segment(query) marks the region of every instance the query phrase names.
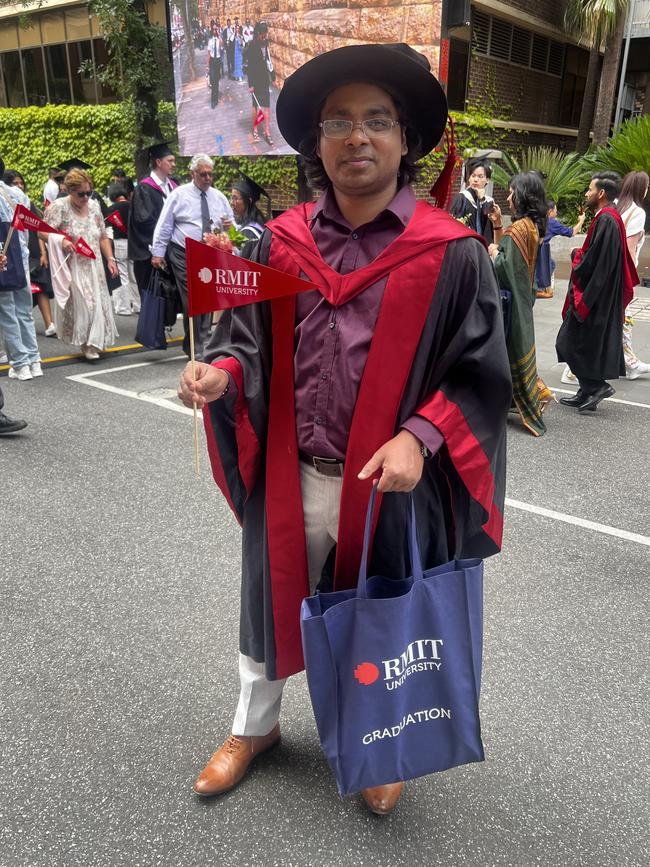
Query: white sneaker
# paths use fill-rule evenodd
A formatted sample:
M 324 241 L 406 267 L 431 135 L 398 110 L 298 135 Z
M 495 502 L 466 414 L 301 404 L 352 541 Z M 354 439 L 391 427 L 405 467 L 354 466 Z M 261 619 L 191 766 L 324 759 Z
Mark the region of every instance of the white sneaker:
M 578 380 L 575 374 L 573 374 L 569 366 L 566 365 L 561 377 L 561 382 L 565 384 L 577 384 Z
M 84 345 L 81 347 L 83 355 L 86 359 L 91 360 L 95 360 L 100 358 L 99 353 L 91 346 Z
M 17 368 L 11 367 L 8 373 L 8 378 L 13 379 L 17 379 L 21 381 L 27 381 L 33 379 L 29 364 L 25 364 Z
M 634 380 L 640 376 L 645 374 L 650 373 L 650 364 L 639 361 L 635 367 L 626 369 L 626 378 L 630 380 Z
M 54 324 L 55 323 L 51 323 L 45 330 L 44 332 L 45 336 L 52 337 L 52 336 L 56 336 L 56 328 Z
M 0 364 L 7 364 L 8 362 L 8 358 L 7 354 L 0 354 Z
M 30 363 L 30 371 L 33 378 L 39 377 L 43 376 L 42 366 L 40 361 L 36 362 Z

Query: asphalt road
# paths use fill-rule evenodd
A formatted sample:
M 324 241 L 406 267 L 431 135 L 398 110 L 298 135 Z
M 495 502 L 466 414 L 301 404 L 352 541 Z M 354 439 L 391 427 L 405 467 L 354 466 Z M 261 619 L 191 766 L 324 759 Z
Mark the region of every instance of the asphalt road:
M 26 434 L 0 440 L 0 479 L 4 507 L 0 571 L 0 863 L 4 867 L 251 865 L 294 867 L 348 865 L 586 865 L 648 865 L 648 636 L 647 585 L 650 569 L 648 490 L 650 378 L 615 383 L 618 393 L 587 418 L 557 404 L 547 411 L 548 435 L 536 440 L 511 422 L 504 552 L 487 562 L 482 719 L 487 761 L 411 782 L 394 814 L 383 819 L 369 814 L 358 797 L 340 800 L 318 743 L 303 675 L 293 678 L 284 693 L 282 747 L 259 760 L 241 786 L 221 799 L 199 800 L 190 792 L 193 778 L 229 731 L 237 695 L 239 530 L 210 477 L 204 449 L 201 478 L 193 476 L 191 417 L 172 398 L 182 361 L 175 347 L 86 364 L 47 366 L 44 379 L 23 383 L 1 379 L 8 414 L 28 419 Z M 550 385 L 561 386 L 552 351 L 561 303 L 560 297 L 536 305 L 540 371 Z M 650 360 L 650 321 L 639 321 L 635 337 L 640 356 Z

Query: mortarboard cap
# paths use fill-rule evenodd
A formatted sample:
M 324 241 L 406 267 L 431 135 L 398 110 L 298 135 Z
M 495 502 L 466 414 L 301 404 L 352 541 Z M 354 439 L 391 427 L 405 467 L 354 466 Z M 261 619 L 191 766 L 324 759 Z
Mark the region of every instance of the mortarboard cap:
M 265 197 L 268 201 L 267 211 L 270 211 L 271 198 L 264 188 L 244 173 L 240 171 L 240 179 L 236 180 L 232 186 L 248 198 L 249 198 L 254 205 L 261 197 Z
M 149 163 L 152 164 L 157 159 L 162 159 L 165 157 L 175 155 L 169 146 L 169 142 L 161 142 L 144 149 L 144 153 L 146 153 Z
M 77 158 L 73 158 L 68 160 L 64 161 L 59 164 L 59 167 L 62 171 L 67 172 L 73 169 L 89 170 L 93 166 Z

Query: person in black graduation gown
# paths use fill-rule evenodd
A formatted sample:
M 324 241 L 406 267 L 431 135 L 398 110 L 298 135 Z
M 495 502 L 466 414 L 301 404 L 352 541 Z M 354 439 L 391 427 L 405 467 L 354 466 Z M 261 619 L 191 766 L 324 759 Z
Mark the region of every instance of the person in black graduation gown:
M 132 260 L 136 280 L 140 294 L 147 288 L 153 271 L 151 263 L 151 245 L 156 224 L 166 198 L 179 184 L 172 177 L 176 163 L 175 157 L 167 142 L 163 142 L 148 148 L 148 160 L 151 170 L 150 174 L 140 180 L 132 196 L 128 227 L 128 257 Z
M 614 203 L 620 192 L 621 178 L 614 172 L 603 171 L 593 176 L 585 197 L 587 206 L 596 212 L 583 247 L 575 252 L 562 324 L 556 342 L 558 360 L 567 363 L 578 378 L 580 387 L 576 395 L 559 399 L 562 404 L 576 408 L 581 412 L 595 409 L 602 400 L 613 395 L 616 391 L 606 380 L 626 376 L 621 334 L 625 308 L 633 296 L 633 288 L 638 281 L 634 264 L 629 253 L 624 225 Z
M 449 211 L 451 215 L 485 238 L 488 244 L 499 243 L 502 230 L 502 217 L 501 210 L 492 197 L 486 194 L 485 189 L 491 177 L 492 171 L 489 161 L 483 157 L 469 158 L 465 163 L 463 171 L 463 178 L 466 186 L 462 191 L 454 196 Z
M 240 252 L 245 258 L 249 258 L 255 244 L 263 234 L 266 219 L 260 210 L 258 204 L 261 197 L 265 197 L 268 202 L 267 212 L 270 218 L 270 210 L 271 204 L 269 194 L 258 184 L 242 172 L 240 178 L 232 184 L 231 193 L 231 203 L 238 230 L 249 239 L 248 243 L 243 245 Z

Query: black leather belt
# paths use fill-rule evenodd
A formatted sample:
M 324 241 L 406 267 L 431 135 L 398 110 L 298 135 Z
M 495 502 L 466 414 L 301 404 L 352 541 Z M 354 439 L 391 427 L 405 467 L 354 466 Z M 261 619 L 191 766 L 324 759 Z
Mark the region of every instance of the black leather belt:
M 336 459 L 313 456 L 308 455 L 300 450 L 299 455 L 301 461 L 315 468 L 317 472 L 325 476 L 343 478 L 344 462 Z

